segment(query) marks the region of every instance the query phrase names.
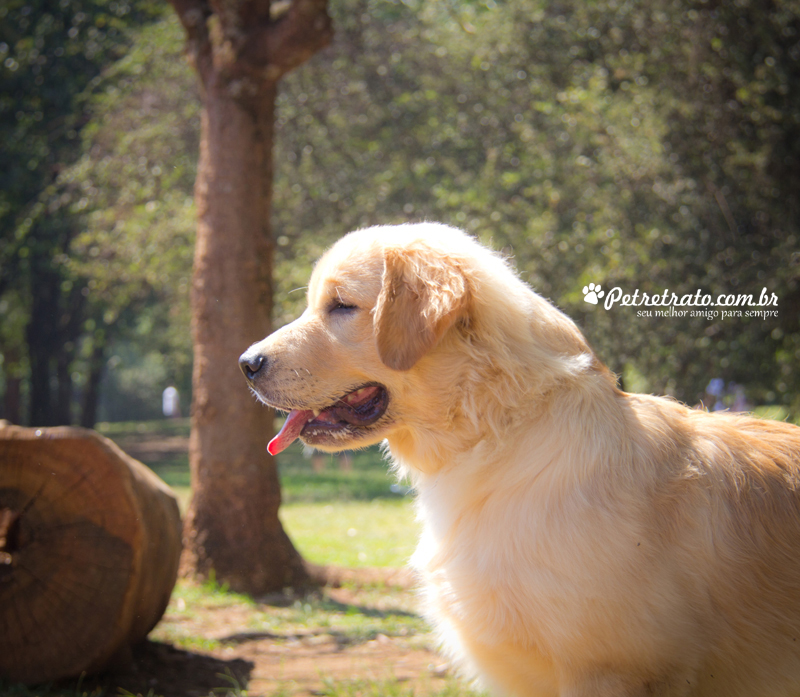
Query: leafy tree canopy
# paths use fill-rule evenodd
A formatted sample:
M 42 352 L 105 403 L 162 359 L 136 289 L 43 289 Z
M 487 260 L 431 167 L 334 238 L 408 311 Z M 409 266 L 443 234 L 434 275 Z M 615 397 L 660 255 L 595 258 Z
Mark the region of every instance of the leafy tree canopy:
M 798 70 L 798 3 L 760 4 L 695 2 L 542 2 L 522 0 L 492 7 L 476 3 L 422 4 L 398 13 L 389 25 L 374 21 L 374 3 L 351 2 L 339 18 L 339 37 L 332 71 L 322 60 L 287 81 L 280 122 L 278 233 L 288 245 L 321 246 L 322 240 L 308 240 L 303 231 L 315 229 L 325 241 L 356 225 L 413 219 L 435 219 L 459 225 L 505 249 L 531 283 L 577 318 L 603 359 L 621 374 L 628 368 L 648 378 L 647 387 L 694 403 L 714 374 L 748 386 L 751 400 L 791 402 L 800 350 L 798 325 L 797 152 L 800 105 L 791 86 Z M 766 286 L 780 298 L 780 320 L 637 317 L 635 309 L 593 307 L 583 302 L 582 288 L 591 282 L 651 293 L 754 293 Z M 303 282 L 289 261 L 281 274 L 287 292 Z
M 282 324 L 298 314 L 313 261 L 336 237 L 360 225 L 433 219 L 463 227 L 508 254 L 526 279 L 578 321 L 604 361 L 640 388 L 671 393 L 694 404 L 713 376 L 744 385 L 752 403 L 779 402 L 798 408 L 800 343 L 800 252 L 798 248 L 800 121 L 800 2 L 775 0 L 768 3 L 658 0 L 646 3 L 623 0 L 402 3 L 385 0 L 342 0 L 332 3 L 336 32 L 335 45 L 283 80 L 276 123 L 274 226 L 276 241 L 276 322 Z M 140 33 L 133 50 L 92 88 L 90 119 L 79 138 L 78 155 L 59 173 L 51 202 L 68 190 L 67 207 L 84 222 L 69 243 L 65 269 L 91 286 L 90 300 L 112 324 L 123 321 L 127 308 L 137 308 L 125 341 L 154 346 L 176 366 L 189 355 L 187 298 L 192 236 L 190 197 L 198 126 L 194 76 L 181 58 L 182 35 L 176 21 L 167 19 Z M 778 319 L 639 317 L 635 308 L 591 306 L 584 302 L 582 288 L 592 282 L 639 292 L 759 294 L 764 286 L 779 297 Z M 19 196 L 4 187 L 5 210 L 22 209 Z M 32 160 L 27 154 L 14 158 L 19 167 Z M 153 327 L 169 327 L 156 342 Z

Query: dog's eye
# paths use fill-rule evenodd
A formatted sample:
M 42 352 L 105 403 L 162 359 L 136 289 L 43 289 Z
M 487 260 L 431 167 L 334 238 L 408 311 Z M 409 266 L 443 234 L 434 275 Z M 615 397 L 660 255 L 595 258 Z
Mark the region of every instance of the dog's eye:
M 336 298 L 332 303 L 329 310 L 330 313 L 344 313 L 353 311 L 357 309 L 357 306 L 346 303 Z

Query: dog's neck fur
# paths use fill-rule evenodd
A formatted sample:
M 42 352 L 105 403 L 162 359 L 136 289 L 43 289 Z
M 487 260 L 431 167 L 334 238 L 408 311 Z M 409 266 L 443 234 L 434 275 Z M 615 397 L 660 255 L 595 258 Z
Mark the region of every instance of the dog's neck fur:
M 508 316 L 493 305 L 473 307 L 470 322 L 454 326 L 436 349 L 430 365 L 450 367 L 446 373 L 427 371 L 424 358 L 417 371 L 416 389 L 424 393 L 424 401 L 433 406 L 423 423 L 414 423 L 388 437 L 392 458 L 400 475 L 409 477 L 415 485 L 445 470 L 458 467 L 461 462 L 479 463 L 487 469 L 502 467 L 493 454 L 508 451 L 507 442 L 518 432 L 529 432 L 539 426 L 547 429 L 553 418 L 571 418 L 580 411 L 599 407 L 598 400 L 612 402 L 618 393 L 614 376 L 594 355 L 577 327 L 552 305 L 519 282 L 524 291 L 528 320 L 527 324 L 504 325 L 496 318 Z M 505 302 L 520 302 L 518 286 Z M 580 438 L 582 434 L 567 430 L 569 439 Z M 492 303 L 503 302 L 503 298 L 494 297 Z M 564 414 L 554 414 L 553 410 L 566 410 Z M 582 423 L 588 423 L 584 413 Z

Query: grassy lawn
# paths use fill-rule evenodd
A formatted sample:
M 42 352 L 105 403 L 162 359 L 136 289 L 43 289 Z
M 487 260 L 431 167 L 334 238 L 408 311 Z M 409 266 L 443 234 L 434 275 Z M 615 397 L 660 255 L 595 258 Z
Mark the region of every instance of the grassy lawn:
M 410 501 L 406 498 L 401 500 L 381 499 L 370 501 L 354 501 L 319 503 L 292 503 L 284 505 L 279 513 L 284 526 L 305 558 L 319 564 L 332 564 L 351 568 L 366 567 L 401 567 L 406 564 L 415 547 L 419 530 Z
M 377 447 L 351 453 L 348 465 L 344 470 L 339 456 L 316 454 L 316 461 L 303 452 L 301 443 L 295 443 L 277 458 L 284 503 L 280 515 L 284 527 L 304 557 L 313 563 L 349 567 L 403 567 L 416 546 L 418 531 L 409 493 L 388 470 L 388 465 Z M 162 421 L 98 424 L 98 431 L 115 441 L 126 451 L 153 469 L 176 492 L 183 512 L 187 509 L 191 494 L 188 455 L 179 449 L 179 440 L 189 437 L 189 419 L 161 420 Z
M 410 611 L 413 604 L 412 594 L 405 590 L 377 585 L 371 588 L 349 586 L 353 596 L 358 598 L 359 604 L 342 602 L 325 593 L 315 593 L 302 598 L 288 598 L 285 603 L 262 604 L 248 596 L 230 592 L 212 581 L 201 584 L 179 580 L 173 593 L 168 613 L 174 621 L 155 630 L 152 638 L 169 641 L 184 648 L 206 650 L 218 649 L 224 644 L 218 640 L 200 639 L 196 632 L 183 630 L 193 622 L 202 621 L 204 612 L 234 608 L 247 609 L 245 632 L 257 634 L 270 633 L 280 641 L 301 635 L 334 632 L 342 645 L 352 645 L 371 640 L 380 635 L 410 637 L 427 634 L 427 624 L 414 612 Z

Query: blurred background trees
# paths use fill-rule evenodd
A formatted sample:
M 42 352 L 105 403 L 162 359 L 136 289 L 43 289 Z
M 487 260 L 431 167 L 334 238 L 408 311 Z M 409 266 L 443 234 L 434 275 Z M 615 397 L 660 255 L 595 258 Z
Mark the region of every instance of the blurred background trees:
M 355 226 L 432 219 L 460 226 L 509 254 L 525 279 L 576 319 L 603 360 L 624 377 L 625 387 L 668 393 L 695 404 L 713 376 L 743 385 L 750 404 L 777 403 L 800 411 L 800 243 L 800 2 L 627 1 L 447 0 L 441 3 L 339 0 L 329 3 L 336 28 L 335 44 L 283 80 L 277 101 L 273 228 L 275 243 L 275 326 L 299 313 L 312 262 L 329 243 Z M 14 0 L 0 8 L 0 340 L 3 416 L 29 424 L 157 416 L 163 387 L 175 383 L 188 405 L 191 365 L 188 301 L 194 212 L 191 200 L 199 135 L 199 110 L 194 76 L 183 58 L 182 29 L 170 13 L 126 2 L 40 3 Z M 764 286 L 779 297 L 778 319 L 637 318 L 635 309 L 584 304 L 582 288 L 590 282 L 649 292 L 759 293 Z
M 98 389 L 108 360 L 120 360 L 108 353 L 111 346 L 124 351 L 125 336 L 148 336 L 145 356 L 165 341 L 156 327 L 169 334 L 168 323 L 155 321 L 157 315 L 180 313 L 154 301 L 170 299 L 165 288 L 181 282 L 151 245 L 159 243 L 171 256 L 190 255 L 191 238 L 181 239 L 182 228 L 171 221 L 167 237 L 161 237 L 144 209 L 164 202 L 154 187 L 152 168 L 164 163 L 164 150 L 176 146 L 163 98 L 168 89 L 153 73 L 149 92 L 132 83 L 140 72 L 154 67 L 163 79 L 172 65 L 147 59 L 152 49 L 137 45 L 132 31 L 142 31 L 165 13 L 158 3 L 61 0 L 57 3 L 12 1 L 0 7 L 0 151 L 2 155 L 0 205 L 0 349 L 3 357 L 4 415 L 14 421 L 42 425 L 79 422 L 89 426 L 97 419 Z M 194 169 L 196 132 L 190 128 L 191 143 L 180 143 L 166 172 L 168 197 L 174 204 L 174 172 L 188 159 Z M 148 128 L 148 110 L 159 99 L 162 118 Z M 175 217 L 191 192 L 191 182 L 169 216 Z M 136 386 L 124 399 L 136 414 Z M 105 381 L 105 393 L 113 406 L 113 379 Z M 187 367 L 177 351 L 172 358 Z

